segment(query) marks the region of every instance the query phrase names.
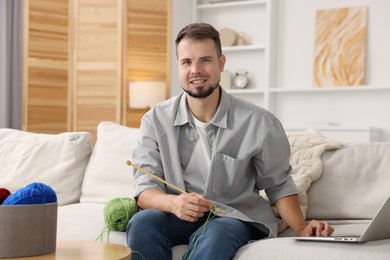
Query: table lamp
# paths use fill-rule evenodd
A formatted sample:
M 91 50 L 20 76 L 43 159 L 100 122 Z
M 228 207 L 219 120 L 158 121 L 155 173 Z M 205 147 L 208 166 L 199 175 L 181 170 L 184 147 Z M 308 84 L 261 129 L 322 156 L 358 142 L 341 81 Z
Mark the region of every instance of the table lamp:
M 129 82 L 129 108 L 138 109 L 149 109 L 154 105 L 166 99 L 166 86 L 164 81 L 135 81 L 133 82 Z

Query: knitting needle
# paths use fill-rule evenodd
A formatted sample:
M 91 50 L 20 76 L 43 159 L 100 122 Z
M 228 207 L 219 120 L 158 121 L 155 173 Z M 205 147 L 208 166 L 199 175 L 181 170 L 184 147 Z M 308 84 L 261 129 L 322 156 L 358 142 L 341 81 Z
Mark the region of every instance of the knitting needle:
M 151 177 L 156 179 L 174 189 L 184 194 L 188 194 L 189 193 L 182 189 L 170 183 L 155 175 L 144 169 L 133 163 L 129 160 L 128 161 L 127 159 L 126 164 L 131 166 L 144 173 L 150 176 Z M 222 210 L 216 207 L 213 208 L 213 209 L 221 214 L 225 214 L 226 213 Z
M 135 164 L 128 160 L 127 161 L 126 163 L 131 166 L 152 177 L 158 180 L 174 189 L 180 192 L 181 193 L 187 194 L 187 192 L 172 184 L 155 175 L 144 169 Z

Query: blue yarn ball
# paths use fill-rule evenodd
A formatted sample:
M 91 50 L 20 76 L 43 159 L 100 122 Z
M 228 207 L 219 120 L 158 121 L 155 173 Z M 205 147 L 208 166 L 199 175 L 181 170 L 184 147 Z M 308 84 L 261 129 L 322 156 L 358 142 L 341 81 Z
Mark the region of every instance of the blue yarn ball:
M 42 183 L 38 183 L 34 182 L 18 190 L 14 193 L 8 196 L 7 199 L 3 201 L 3 205 L 22 205 L 37 204 L 41 204 L 52 203 L 57 202 L 57 197 L 55 191 L 51 187 L 47 185 Z

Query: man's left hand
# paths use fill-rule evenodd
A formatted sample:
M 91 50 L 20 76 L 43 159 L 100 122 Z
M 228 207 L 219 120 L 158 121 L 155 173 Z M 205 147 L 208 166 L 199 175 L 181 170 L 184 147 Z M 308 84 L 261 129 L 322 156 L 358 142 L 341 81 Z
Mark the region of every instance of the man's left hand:
M 311 220 L 304 229 L 298 234 L 296 235 L 303 236 L 329 236 L 333 233 L 334 229 L 335 228 L 332 228 L 328 222 L 323 221 Z

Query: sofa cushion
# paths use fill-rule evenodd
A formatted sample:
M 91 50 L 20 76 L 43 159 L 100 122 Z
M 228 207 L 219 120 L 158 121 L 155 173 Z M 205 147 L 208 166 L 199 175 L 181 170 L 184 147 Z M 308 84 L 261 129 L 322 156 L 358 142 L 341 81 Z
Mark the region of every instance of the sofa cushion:
M 46 184 L 53 188 L 57 195 L 59 205 L 61 205 L 78 202 L 81 194 L 81 186 L 86 166 L 92 150 L 91 135 L 85 132 L 79 132 L 55 134 L 39 134 L 11 129 L 0 129 L 0 187 L 4 187 L 13 192 L 33 182 L 41 182 Z
M 79 202 L 87 202 L 106 203 L 114 198 L 121 197 L 132 197 L 134 193 L 133 174 L 133 169 L 126 164 L 126 160 L 131 160 L 134 147 L 137 143 L 139 138 L 140 129 L 136 128 L 131 128 L 111 122 L 102 122 L 98 125 L 97 132 L 97 140 L 86 170 L 84 180 L 82 187 L 82 194 Z
M 377 143 L 352 143 L 346 144 L 338 150 L 325 152 L 322 158 L 324 164 L 324 168 L 322 176 L 317 182 L 313 183 L 308 192 L 309 198 L 309 208 L 307 216 L 310 219 L 371 219 L 390 194 L 390 171 L 389 167 L 390 151 L 390 142 L 379 142 Z

